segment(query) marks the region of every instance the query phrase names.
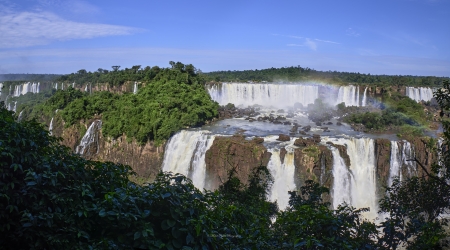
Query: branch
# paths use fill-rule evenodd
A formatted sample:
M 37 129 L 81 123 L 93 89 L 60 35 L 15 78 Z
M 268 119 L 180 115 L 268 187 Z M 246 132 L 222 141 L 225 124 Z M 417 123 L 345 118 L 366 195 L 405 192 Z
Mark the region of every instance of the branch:
M 414 159 L 409 159 L 405 161 L 415 161 L 422 169 L 426 174 L 429 177 L 450 188 L 450 185 L 448 184 L 440 178 L 428 172 L 428 171 L 424 165 L 423 165 L 415 156 Z

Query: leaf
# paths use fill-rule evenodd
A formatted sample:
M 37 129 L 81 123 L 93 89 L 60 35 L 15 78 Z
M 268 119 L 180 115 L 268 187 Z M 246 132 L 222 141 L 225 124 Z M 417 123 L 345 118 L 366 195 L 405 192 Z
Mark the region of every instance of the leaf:
M 168 219 L 164 220 L 161 224 L 161 228 L 164 230 L 166 230 L 174 226 L 176 222 L 175 221 L 170 219 Z
M 37 184 L 35 181 L 29 181 L 31 182 L 27 182 L 27 186 L 33 186 Z
M 136 232 L 134 235 L 134 240 L 139 239 L 141 236 L 141 232 Z
M 24 222 L 23 227 L 31 227 L 32 225 L 32 223 L 25 223 Z
M 106 213 L 104 209 L 102 209 L 101 211 L 100 209 L 99 216 L 101 217 L 105 217 L 106 215 Z

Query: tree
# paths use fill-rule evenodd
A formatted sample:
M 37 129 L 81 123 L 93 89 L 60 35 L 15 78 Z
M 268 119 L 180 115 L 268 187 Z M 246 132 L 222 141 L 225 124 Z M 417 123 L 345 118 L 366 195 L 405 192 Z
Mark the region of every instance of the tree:
M 113 69 L 113 71 L 118 71 L 120 67 L 121 66 L 111 66 Z

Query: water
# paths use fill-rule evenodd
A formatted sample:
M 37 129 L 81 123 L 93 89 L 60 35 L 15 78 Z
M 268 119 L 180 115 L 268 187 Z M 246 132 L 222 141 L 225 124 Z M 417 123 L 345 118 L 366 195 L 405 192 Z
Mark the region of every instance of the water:
M 359 97 L 360 97 L 359 92 L 359 87 L 357 86 L 350 85 L 348 86 L 343 86 L 339 87 L 339 89 L 336 104 L 338 104 L 344 102 L 346 106 L 360 106 Z
M 406 87 L 406 95 L 412 99 L 418 102 L 421 101 L 430 101 L 433 97 L 433 91 L 431 88 L 425 87 Z
M 169 171 L 175 173 L 179 173 L 191 178 L 193 180 L 193 184 L 198 188 L 202 190 L 205 185 L 206 172 L 205 155 L 206 151 L 210 148 L 215 137 L 215 135 L 211 135 L 208 131 L 194 131 L 182 130 L 169 139 L 166 148 L 162 168 L 163 171 Z
M 268 151 L 272 153 L 270 160 L 268 164 L 268 169 L 272 176 L 274 181 L 270 191 L 268 197 L 270 201 L 277 201 L 280 209 L 284 210 L 288 206 L 289 202 L 289 196 L 288 191 L 296 190 L 296 186 L 294 180 L 295 173 L 294 156 L 294 151 L 292 147 L 286 147 L 287 152 L 284 157 L 284 161 L 285 162 L 281 163 L 280 156 L 280 149 L 269 149 Z
M 324 141 L 331 141 L 335 144 L 340 145 L 345 145 L 350 159 L 350 175 L 346 174 L 344 170 L 340 159 L 335 159 L 336 151 L 333 155 L 334 166 L 337 167 L 336 172 L 337 176 L 334 176 L 334 186 L 343 191 L 350 190 L 349 193 L 342 193 L 334 192 L 333 195 L 338 195 L 336 203 L 333 202 L 333 205 L 337 205 L 341 201 L 351 201 L 349 204 L 357 208 L 370 208 L 370 211 L 363 214 L 365 218 L 372 220 L 377 218 L 378 205 L 376 181 L 375 162 L 374 140 L 369 138 L 357 138 L 352 137 L 348 138 L 324 138 Z M 350 188 L 346 188 L 350 182 Z
M 270 106 L 278 108 L 283 108 L 294 105 L 296 103 L 300 103 L 304 106 L 311 104 L 319 97 L 319 86 L 315 85 L 299 84 L 270 84 L 248 83 L 222 83 L 220 88 L 216 85 L 208 87 L 208 91 L 212 99 L 216 101 L 221 105 L 225 105 L 229 103 L 233 103 L 237 106 L 242 105 L 246 106 L 258 104 L 268 107 Z
M 388 187 L 392 186 L 393 180 L 395 177 L 399 177 L 401 181 L 402 177 L 401 168 L 403 164 L 403 155 L 401 151 L 399 151 L 398 142 L 396 141 L 391 141 L 391 146 L 390 167 L 389 172 Z
M 49 135 L 52 135 L 53 125 L 53 119 L 54 119 L 52 116 L 49 126 Z
M 97 147 L 96 153 L 98 153 L 98 148 L 99 150 L 98 143 L 98 130 L 101 129 L 102 124 L 102 120 L 97 120 L 93 122 L 92 122 L 88 129 L 87 130 L 80 143 L 76 148 L 76 153 L 79 154 L 86 156 L 90 156 L 91 148 L 93 147 Z
M 363 94 L 363 97 L 361 106 L 367 106 L 367 91 L 368 87 L 366 87 Z
M 336 208 L 343 203 L 352 204 L 351 190 L 352 184 L 354 181 L 350 172 L 348 168 L 345 164 L 344 159 L 341 157 L 338 149 L 334 147 L 331 147 L 332 154 L 333 158 L 333 167 L 332 171 L 334 179 L 332 190 L 332 200 L 333 208 L 337 209 Z
M 39 93 L 40 85 L 40 83 L 34 83 L 26 82 L 28 83 L 20 84 L 15 86 L 14 89 L 13 97 L 19 97 L 20 95 L 24 95 L 28 93 Z
M 133 93 L 136 94 L 137 94 L 138 89 L 137 82 L 134 83 Z

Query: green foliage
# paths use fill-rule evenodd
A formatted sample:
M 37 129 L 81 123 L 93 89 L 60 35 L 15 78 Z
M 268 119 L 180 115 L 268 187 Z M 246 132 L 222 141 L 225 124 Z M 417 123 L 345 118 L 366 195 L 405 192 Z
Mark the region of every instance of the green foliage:
M 52 137 L 35 121 L 15 123 L 11 112 L 0 108 L 0 245 L 12 249 L 125 249 L 133 248 L 148 249 L 179 249 L 183 248 L 198 249 L 209 246 L 212 238 L 207 235 L 203 219 L 207 210 L 205 196 L 192 185 L 191 181 L 180 175 L 160 174 L 153 183 L 142 187 L 130 182 L 128 178 L 132 172 L 130 167 L 118 164 L 88 161 L 71 153 L 69 149 L 59 145 L 59 140 Z
M 275 237 L 278 241 L 279 248 L 288 249 L 376 249 L 377 230 L 374 224 L 361 219 L 361 213 L 367 211 L 367 209 L 359 209 L 357 210 L 346 205 L 341 206 L 336 210 L 329 210 L 329 203 L 322 202 L 321 195 L 324 193 L 328 193 L 328 189 L 320 186 L 312 181 L 307 181 L 304 186 L 300 188 L 300 192 L 290 192 L 291 196 L 288 209 L 280 213 L 274 225 Z
M 48 120 L 56 109 L 62 110 L 61 114 L 66 126 L 70 126 L 83 119 L 87 120 L 95 116 L 102 116 L 103 124 L 102 128 L 104 135 L 115 138 L 125 134 L 130 141 L 133 137 L 142 144 L 151 139 L 158 143 L 168 139 L 174 133 L 183 128 L 201 125 L 217 116 L 218 104 L 212 101 L 204 87 L 204 81 L 202 76 L 196 73 L 196 69 L 191 65 L 186 65 L 174 62 L 171 68 L 162 69 L 158 67 L 146 68 L 141 72 L 143 77 L 149 81 L 142 85 L 137 94 L 126 93 L 122 94 L 115 94 L 108 92 L 96 92 L 90 95 L 86 95 L 79 91 L 69 88 L 69 91 L 59 91 L 45 103 L 33 108 L 33 114 L 29 117 L 38 118 L 44 113 Z M 80 80 L 91 74 L 81 70 L 68 80 Z M 140 74 L 138 68 L 134 67 L 135 73 L 125 70 L 123 77 L 129 81 L 128 75 Z M 102 71 L 94 74 L 99 74 L 115 76 L 122 71 L 106 72 Z M 151 77 L 145 78 L 147 74 Z
M 387 106 L 380 112 L 353 113 L 345 117 L 344 121 L 348 123 L 363 124 L 366 129 L 379 130 L 389 129 L 391 130 L 398 131 L 399 135 L 422 136 L 424 131 L 424 126 L 428 125 L 427 117 L 422 106 L 413 100 L 405 96 L 403 96 L 398 93 L 391 93 L 391 95 L 385 94 L 383 97 L 383 103 Z M 339 110 L 345 109 L 341 105 L 338 109 Z

